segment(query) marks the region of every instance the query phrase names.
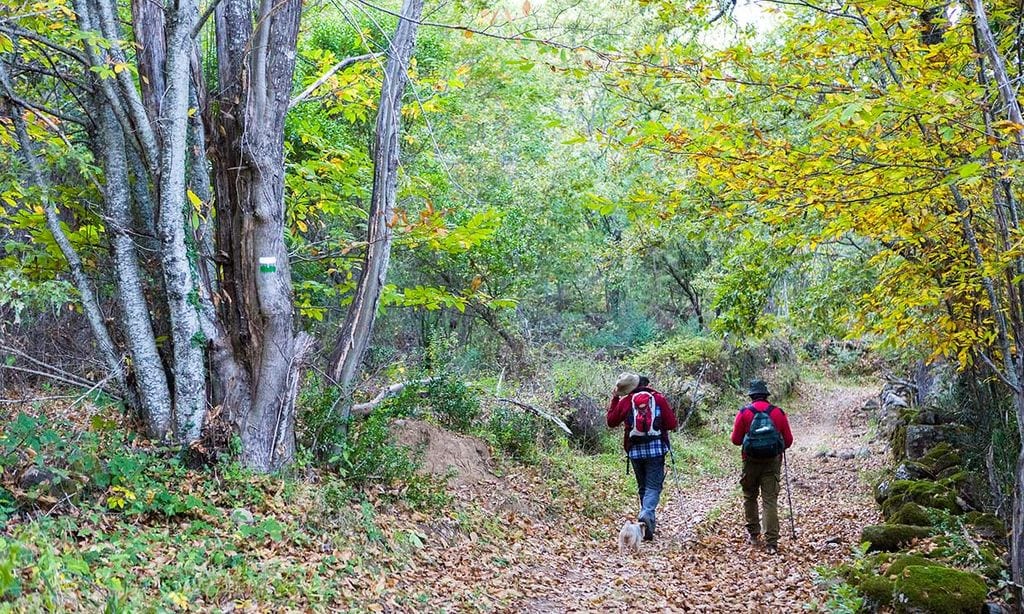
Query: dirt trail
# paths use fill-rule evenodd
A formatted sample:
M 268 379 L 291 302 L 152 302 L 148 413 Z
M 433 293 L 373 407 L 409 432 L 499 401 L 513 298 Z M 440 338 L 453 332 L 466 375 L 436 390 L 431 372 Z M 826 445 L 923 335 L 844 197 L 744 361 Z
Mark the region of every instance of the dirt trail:
M 788 511 L 780 513 L 783 530 L 780 555 L 771 556 L 745 543 L 741 504 L 738 488 L 738 460 L 727 478 L 710 478 L 688 486 L 682 492 L 668 479 L 658 525 L 665 528 L 656 543 L 645 544 L 639 555 L 618 556 L 611 543 L 579 543 L 564 556 L 551 561 L 550 572 L 565 579 L 559 586 L 523 586 L 538 593 L 522 602 L 517 610 L 535 612 L 593 611 L 625 611 L 631 604 L 648 603 L 646 610 L 687 611 L 801 612 L 805 603 L 822 597 L 810 574 L 816 566 L 843 560 L 858 540 L 861 526 L 875 522 L 878 515 L 869 488 L 858 476 L 859 471 L 881 465 L 883 448 L 866 444 L 867 418 L 859 409 L 876 391 L 866 388 L 829 388 L 806 386 L 789 417 L 797 440 L 788 460 L 797 525 L 797 540 L 790 538 Z M 820 455 L 824 452 L 853 453 L 859 449 L 862 457 L 849 459 Z
M 482 549 L 480 543 L 453 543 L 441 552 L 426 549 L 419 562 L 396 582 L 407 590 L 429 581 L 434 589 L 423 605 L 432 610 L 539 612 L 619 612 L 640 607 L 645 611 L 692 612 L 801 612 L 810 600 L 824 601 L 822 590 L 814 585 L 812 572 L 817 566 L 837 563 L 849 557 L 863 526 L 877 522 L 878 514 L 868 485 L 858 475 L 864 470 L 880 467 L 884 461 L 884 446 L 868 442 L 867 415 L 859 409 L 876 393 L 874 388 L 805 383 L 798 398 L 787 407 L 796 441 L 789 453 L 789 472 L 797 524 L 797 540 L 790 538 L 788 506 L 780 496 L 781 552 L 774 557 L 746 543 L 741 501 L 738 488 L 739 454 L 735 452 L 724 477 L 711 476 L 682 484 L 668 478 L 659 511 L 659 535 L 654 543 L 644 543 L 639 554 L 619 556 L 615 541 L 619 526 L 597 527 L 575 522 L 560 525 L 557 518 L 535 513 L 546 504 L 539 495 L 524 503 L 534 511 L 496 510 L 496 516 L 519 519 L 532 514 L 532 528 L 504 547 Z M 622 509 L 618 523 L 636 510 Z M 499 569 L 492 562 L 504 561 Z

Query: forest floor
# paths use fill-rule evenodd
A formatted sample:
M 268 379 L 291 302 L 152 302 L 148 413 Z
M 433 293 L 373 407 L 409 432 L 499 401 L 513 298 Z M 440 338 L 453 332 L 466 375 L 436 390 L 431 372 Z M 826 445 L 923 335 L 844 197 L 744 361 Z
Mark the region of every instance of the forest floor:
M 870 441 L 869 415 L 860 408 L 877 393 L 876 388 L 817 381 L 805 382 L 787 407 L 796 440 L 788 460 L 797 539 L 792 539 L 785 490 L 779 500 L 782 535 L 778 556 L 746 543 L 738 476 L 738 451 L 728 449 L 729 459 L 719 471 L 704 471 L 677 481 L 668 476 L 659 512 L 659 533 L 655 541 L 644 543 L 637 554 L 618 555 L 616 538 L 620 524 L 636 512 L 630 505 L 600 520 L 567 510 L 538 514 L 524 494 L 516 495 L 515 476 L 506 476 L 501 487 L 481 494 L 483 508 L 503 500 L 492 512 L 506 528 L 521 527 L 515 539 L 505 544 L 472 539 L 448 545 L 439 552 L 429 546 L 420 550 L 409 567 L 391 580 L 392 587 L 402 593 L 426 582 L 433 584 L 430 598 L 420 592 L 425 609 L 475 609 L 526 612 L 623 611 L 642 605 L 644 611 L 735 611 L 758 612 L 800 611 L 828 601 L 827 589 L 815 577 L 815 568 L 837 564 L 849 558 L 863 526 L 875 523 L 879 516 L 864 474 L 876 471 L 884 464 L 885 445 Z M 678 437 L 677 449 L 687 443 Z
M 436 437 L 436 448 L 445 454 L 463 451 L 468 461 L 456 464 L 441 501 L 435 501 L 414 483 L 372 486 L 357 494 L 332 473 L 300 472 L 290 479 L 253 475 L 227 463 L 213 471 L 192 469 L 101 439 L 83 448 L 85 430 L 59 435 L 50 424 L 19 416 L 8 427 L 56 446 L 45 461 L 99 454 L 117 480 L 96 502 L 86 496 L 66 506 L 11 517 L 0 531 L 0 611 L 106 611 L 297 612 L 323 611 L 428 612 L 471 611 L 493 612 L 646 611 L 802 611 L 807 604 L 827 602 L 828 590 L 815 580 L 814 569 L 848 560 L 864 526 L 876 522 L 878 514 L 864 472 L 875 473 L 884 465 L 885 445 L 871 441 L 869 415 L 860 409 L 877 389 L 818 378 L 804 380 L 794 397 L 779 403 L 789 411 L 796 442 L 788 455 L 797 537 L 790 538 L 788 507 L 781 498 L 782 552 L 774 557 L 746 544 L 738 485 L 739 453 L 726 439 L 733 410 L 709 412 L 700 435 L 674 437 L 678 471 L 668 477 L 659 513 L 659 535 L 635 554 L 618 555 L 616 540 L 622 522 L 636 513 L 635 485 L 619 449 L 586 456 L 556 439 L 526 465 L 506 459 L 491 460 L 483 441 L 422 425 L 410 435 Z M 93 428 L 107 428 L 103 414 L 78 417 Z M 85 414 L 72 406 L 64 414 Z

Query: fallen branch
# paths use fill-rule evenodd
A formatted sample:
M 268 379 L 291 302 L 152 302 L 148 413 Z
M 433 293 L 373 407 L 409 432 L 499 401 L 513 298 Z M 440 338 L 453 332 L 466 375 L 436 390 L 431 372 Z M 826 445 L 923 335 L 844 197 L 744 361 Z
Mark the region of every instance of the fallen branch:
M 45 370 L 45 375 L 55 372 L 60 376 L 68 379 L 61 381 L 74 380 L 78 385 L 85 386 L 91 386 L 93 382 L 81 376 L 65 371 L 63 371 L 24 352 L 16 348 L 5 345 L 0 345 L 0 352 L 4 352 L 16 355 Z M 36 373 L 34 370 L 30 373 Z
M 1 368 L 56 380 L 75 387 L 86 387 L 95 386 L 95 382 L 86 380 L 82 381 L 60 375 L 13 365 L 0 365 Z M 122 400 L 120 396 L 114 391 L 104 389 L 111 397 L 118 400 Z
M 375 397 L 369 401 L 362 403 L 354 404 L 351 409 L 351 414 L 362 417 L 367 416 L 372 410 L 386 399 L 399 393 L 408 387 L 425 384 L 429 383 L 438 379 L 437 377 L 432 377 L 423 379 L 393 384 L 384 389 Z
M 562 431 L 571 436 L 572 432 L 566 424 L 559 418 L 536 407 L 513 399 L 503 398 L 495 398 L 496 401 L 513 405 L 525 409 L 538 416 L 548 420 L 556 424 Z

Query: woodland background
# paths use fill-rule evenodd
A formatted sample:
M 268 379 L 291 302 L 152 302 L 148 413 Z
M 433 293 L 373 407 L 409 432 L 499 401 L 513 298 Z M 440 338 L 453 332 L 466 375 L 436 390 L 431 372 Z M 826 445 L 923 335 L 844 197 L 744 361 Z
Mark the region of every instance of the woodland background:
M 243 502 L 309 473 L 330 476 L 319 494 L 370 519 L 384 487 L 394 501 L 445 507 L 450 487 L 413 477 L 414 460 L 388 440 L 396 418 L 418 416 L 482 436 L 516 463 L 581 462 L 574 448 L 560 448 L 547 414 L 565 417 L 582 448 L 615 456 L 593 419 L 622 367 L 647 372 L 690 420 L 696 451 L 725 426 L 713 410 L 731 406 L 749 377 L 763 373 L 785 394 L 808 363 L 845 375 L 883 374 L 912 383 L 923 400 L 937 370 L 945 374 L 947 401 L 978 436 L 977 465 L 989 483 L 995 510 L 1012 526 L 1008 579 L 1020 585 L 1024 552 L 1024 259 L 1016 178 L 1024 148 L 1018 89 L 1024 66 L 1023 11 L 1014 2 L 761 2 L 749 5 L 671 0 L 616 3 L 338 0 L 314 2 L 52 0 L 4 3 L 0 9 L 0 374 L 5 412 L 2 513 L 29 533 L 68 530 L 35 523 L 39 516 L 88 519 L 92 531 L 124 516 L 201 519 L 215 481 Z M 10 565 L 0 568 L 0 593 L 67 605 L 45 573 L 58 561 L 6 537 Z M 89 558 L 60 577 L 87 574 L 97 600 L 129 607 L 150 589 L 125 588 L 126 567 L 102 579 Z M 281 523 L 247 524 L 242 540 L 278 542 Z M 160 592 L 168 607 L 195 605 L 194 587 Z

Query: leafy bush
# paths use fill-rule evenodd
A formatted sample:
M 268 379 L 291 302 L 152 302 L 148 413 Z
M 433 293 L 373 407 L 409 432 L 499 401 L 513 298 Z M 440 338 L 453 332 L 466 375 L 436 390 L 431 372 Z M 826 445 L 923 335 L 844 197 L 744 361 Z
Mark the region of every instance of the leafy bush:
M 350 423 L 349 437 L 338 459 L 340 474 L 352 488 L 365 488 L 375 485 L 382 485 L 398 489 L 402 498 L 415 508 L 434 509 L 447 505 L 450 501 L 443 482 L 433 477 L 417 473 L 420 465 L 413 450 L 394 444 L 391 439 L 391 422 L 404 415 L 404 410 L 390 411 L 386 408 L 380 408 L 365 419 Z
M 491 414 L 488 426 L 489 433 L 498 448 L 513 458 L 525 462 L 532 462 L 536 456 L 536 443 L 540 428 L 537 418 L 530 414 L 501 406 L 494 409 Z
M 444 426 L 450 429 L 468 433 L 481 414 L 480 402 L 476 394 L 460 381 L 447 377 L 439 377 L 429 382 L 426 387 L 426 399 L 429 404 L 431 414 Z
M 568 358 L 555 362 L 551 367 L 551 372 L 553 383 L 553 396 L 557 399 L 582 395 L 597 400 L 607 401 L 616 378 L 616 372 L 606 364 L 582 358 Z
M 349 437 L 338 459 L 342 476 L 353 486 L 360 487 L 378 483 L 387 484 L 409 478 L 414 474 L 417 464 L 411 459 L 407 450 L 391 443 L 389 423 L 393 418 L 389 412 L 375 412 L 364 420 L 357 420 L 350 423 Z
M 677 335 L 664 341 L 646 346 L 630 361 L 631 367 L 643 373 L 657 373 L 670 367 L 678 371 L 686 371 L 705 362 L 714 362 L 720 360 L 722 355 L 721 342 L 715 338 L 684 335 Z
M 296 404 L 299 409 L 298 434 L 300 444 L 310 450 L 317 460 L 327 461 L 345 446 L 346 433 L 339 418 L 340 410 L 339 406 L 340 392 L 337 387 L 329 385 L 316 374 L 309 376 L 300 391 Z

